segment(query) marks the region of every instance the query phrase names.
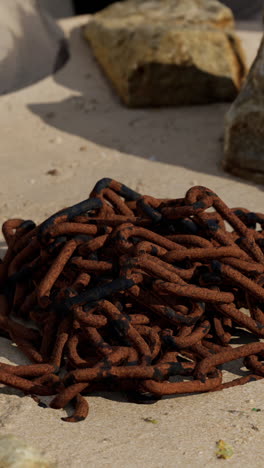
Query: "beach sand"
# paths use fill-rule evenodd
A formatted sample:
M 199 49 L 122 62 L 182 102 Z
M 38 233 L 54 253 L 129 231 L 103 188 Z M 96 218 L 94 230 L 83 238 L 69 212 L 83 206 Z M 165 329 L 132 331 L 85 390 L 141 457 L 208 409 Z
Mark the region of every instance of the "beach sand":
M 40 221 L 59 209 L 68 206 L 86 198 L 97 180 L 103 177 L 111 177 L 124 183 L 140 192 L 160 197 L 181 197 L 193 185 L 204 185 L 214 190 L 231 206 L 243 206 L 255 211 L 264 211 L 264 188 L 233 177 L 222 171 L 224 119 L 229 104 L 180 108 L 131 110 L 124 108 L 94 60 L 88 45 L 80 36 L 80 26 L 88 21 L 88 16 L 60 21 L 70 40 L 72 57 L 67 65 L 55 75 L 23 90 L 0 97 L 0 156 L 1 160 L 0 183 L 0 221 L 15 217 Z M 165 398 L 153 405 L 138 405 L 128 402 L 119 394 L 102 394 L 89 397 L 90 413 L 86 421 L 69 425 L 59 419 L 66 413 L 62 410 L 42 409 L 31 398 L 22 396 L 20 392 L 4 387 L 0 388 L 0 434 L 10 433 L 20 436 L 30 444 L 43 451 L 50 460 L 57 461 L 59 468 L 114 467 L 134 468 L 217 467 L 226 463 L 233 467 L 250 466 L 263 467 L 264 407 L 263 398 L 264 382 L 260 381 L 220 392 Z M 246 50 L 249 64 L 254 58 L 263 33 L 260 23 L 238 23 L 238 32 Z M 1 337 L 1 361 L 17 364 L 25 363 L 26 359 L 5 339 Z M 233 446 L 234 454 L 229 461 L 217 460 L 215 453 L 216 443 L 220 438 Z M 228 365 L 229 371 L 235 375 L 237 371 L 236 365 Z M 1 237 L 0 248 L 4 253 L 5 245 Z M 146 418 L 155 419 L 157 424 L 145 421 Z M 47 174 L 55 168 L 58 175 Z M 262 412 L 251 411 L 258 407 Z

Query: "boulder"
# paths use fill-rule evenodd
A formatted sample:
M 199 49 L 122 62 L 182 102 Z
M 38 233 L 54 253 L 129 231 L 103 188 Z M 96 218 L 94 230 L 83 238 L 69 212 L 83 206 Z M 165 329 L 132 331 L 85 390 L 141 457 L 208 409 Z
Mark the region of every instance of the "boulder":
M 10 92 L 31 84 L 44 77 L 58 70 L 67 60 L 69 56 L 68 45 L 63 32 L 56 23 L 54 19 L 48 14 L 44 6 L 44 2 L 39 3 L 35 0 L 11 0 L 13 1 L 0 0 L 0 94 Z
M 128 0 L 124 2 L 114 4 L 94 15 L 84 29 L 84 35 L 90 43 L 95 56 L 125 104 L 132 107 L 199 104 L 233 100 L 239 91 L 246 72 L 244 54 L 239 40 L 232 30 L 234 22 L 231 10 L 216 0 Z
M 246 81 L 240 93 L 231 106 L 226 116 L 225 125 L 225 133 L 224 156 L 223 165 L 226 170 L 234 174 L 260 183 L 264 183 L 264 38 L 263 38 L 256 58 L 249 73 Z
M 3 468 L 56 468 L 58 464 L 51 463 L 40 454 L 36 449 L 29 446 L 26 442 L 19 438 L 11 434 L 9 434 L 0 436 L 0 467 Z

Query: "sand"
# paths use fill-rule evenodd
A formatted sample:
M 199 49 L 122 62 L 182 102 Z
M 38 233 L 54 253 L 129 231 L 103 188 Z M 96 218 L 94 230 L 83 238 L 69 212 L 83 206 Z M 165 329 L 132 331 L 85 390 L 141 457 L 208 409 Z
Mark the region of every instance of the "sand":
M 263 211 L 264 199 L 263 187 L 251 184 L 226 174 L 221 168 L 223 145 L 223 119 L 229 105 L 224 104 L 187 108 L 129 110 L 123 107 L 99 69 L 87 45 L 80 37 L 79 28 L 89 17 L 62 20 L 61 25 L 70 39 L 72 57 L 68 64 L 56 75 L 27 88 L 0 98 L 0 139 L 1 143 L 0 202 L 0 221 L 17 216 L 40 221 L 56 210 L 86 198 L 96 181 L 106 176 L 122 181 L 138 191 L 160 197 L 180 197 L 193 185 L 200 184 L 212 188 L 231 206 L 245 206 L 252 210 Z M 226 465 L 234 467 L 248 466 L 262 467 L 264 463 L 263 441 L 264 431 L 263 380 L 220 392 L 163 399 L 154 405 L 138 405 L 126 402 L 121 395 L 106 394 L 89 397 L 90 415 L 86 421 L 76 424 L 67 424 L 60 420 L 65 411 L 39 408 L 34 401 L 14 390 L 0 387 L 0 434 L 11 433 L 22 437 L 58 464 L 59 468 L 112 467 L 138 468 L 215 467 Z M 238 31 L 246 49 L 249 63 L 253 60 L 262 35 L 260 23 L 239 23 Z M 8 341 L 1 338 L 1 361 L 19 364 L 27 361 Z M 234 455 L 229 461 L 216 459 L 215 444 L 220 438 L 233 445 Z M 54 176 L 47 174 L 52 169 L 57 169 L 58 175 Z M 146 422 L 145 418 L 157 419 L 157 424 Z M 5 245 L 1 238 L 0 248 L 4 253 Z M 260 408 L 263 412 L 254 412 L 251 408 Z M 236 373 L 236 368 L 231 366 L 231 372 Z

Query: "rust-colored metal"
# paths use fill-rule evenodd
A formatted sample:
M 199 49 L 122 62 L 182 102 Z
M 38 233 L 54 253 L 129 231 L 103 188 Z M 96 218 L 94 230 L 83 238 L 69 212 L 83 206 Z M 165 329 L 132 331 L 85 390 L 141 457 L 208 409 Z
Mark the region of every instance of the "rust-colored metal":
M 264 214 L 250 212 L 244 208 L 229 208 L 213 191 L 201 186 L 191 188 L 183 198 L 168 200 L 140 194 L 113 179 L 102 179 L 96 185 L 87 200 L 59 211 L 38 226 L 31 221 L 12 219 L 5 222 L 2 229 L 8 248 L 0 266 L 0 332 L 3 337 L 10 338 L 31 361 L 30 365 L 16 366 L 0 363 L 0 383 L 16 388 L 31 396 L 43 406 L 38 397 L 52 395 L 51 408 L 60 409 L 72 402 L 75 408 L 72 415 L 62 419 L 68 422 L 81 421 L 87 417 L 89 409 L 87 400 L 84 395 L 98 389 L 125 390 L 139 401 L 158 399 L 164 395 L 216 391 L 264 378 L 264 289 Z M 248 371 L 231 381 L 225 382 L 222 368 L 227 362 L 242 359 Z M 239 339 L 240 346 L 235 345 L 233 338 Z

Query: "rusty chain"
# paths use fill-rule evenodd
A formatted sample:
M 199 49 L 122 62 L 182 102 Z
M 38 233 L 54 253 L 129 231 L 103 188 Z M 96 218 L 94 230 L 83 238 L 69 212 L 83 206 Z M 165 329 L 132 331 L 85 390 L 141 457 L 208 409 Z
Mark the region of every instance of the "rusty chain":
M 182 199 L 159 199 L 141 195 L 122 184 L 111 179 L 102 179 L 96 185 L 87 200 L 59 211 L 38 226 L 34 222 L 21 219 L 12 219 L 5 222 L 2 229 L 8 247 L 0 266 L 0 335 L 11 339 L 33 364 L 18 366 L 0 363 L 0 383 L 19 389 L 31 396 L 44 406 L 39 397 L 53 394 L 52 408 L 61 409 L 71 402 L 75 407 L 73 415 L 61 419 L 71 422 L 83 420 L 88 414 L 88 402 L 84 396 L 98 389 L 121 390 L 137 401 L 152 401 L 164 395 L 214 391 L 260 379 L 264 377 L 264 314 L 263 310 L 264 292 L 264 215 L 241 208 L 230 209 L 215 193 L 204 187 L 192 187 Z M 248 372 L 232 381 L 223 382 L 222 364 L 241 359 Z M 236 339 L 246 337 L 246 344 L 235 345 Z

